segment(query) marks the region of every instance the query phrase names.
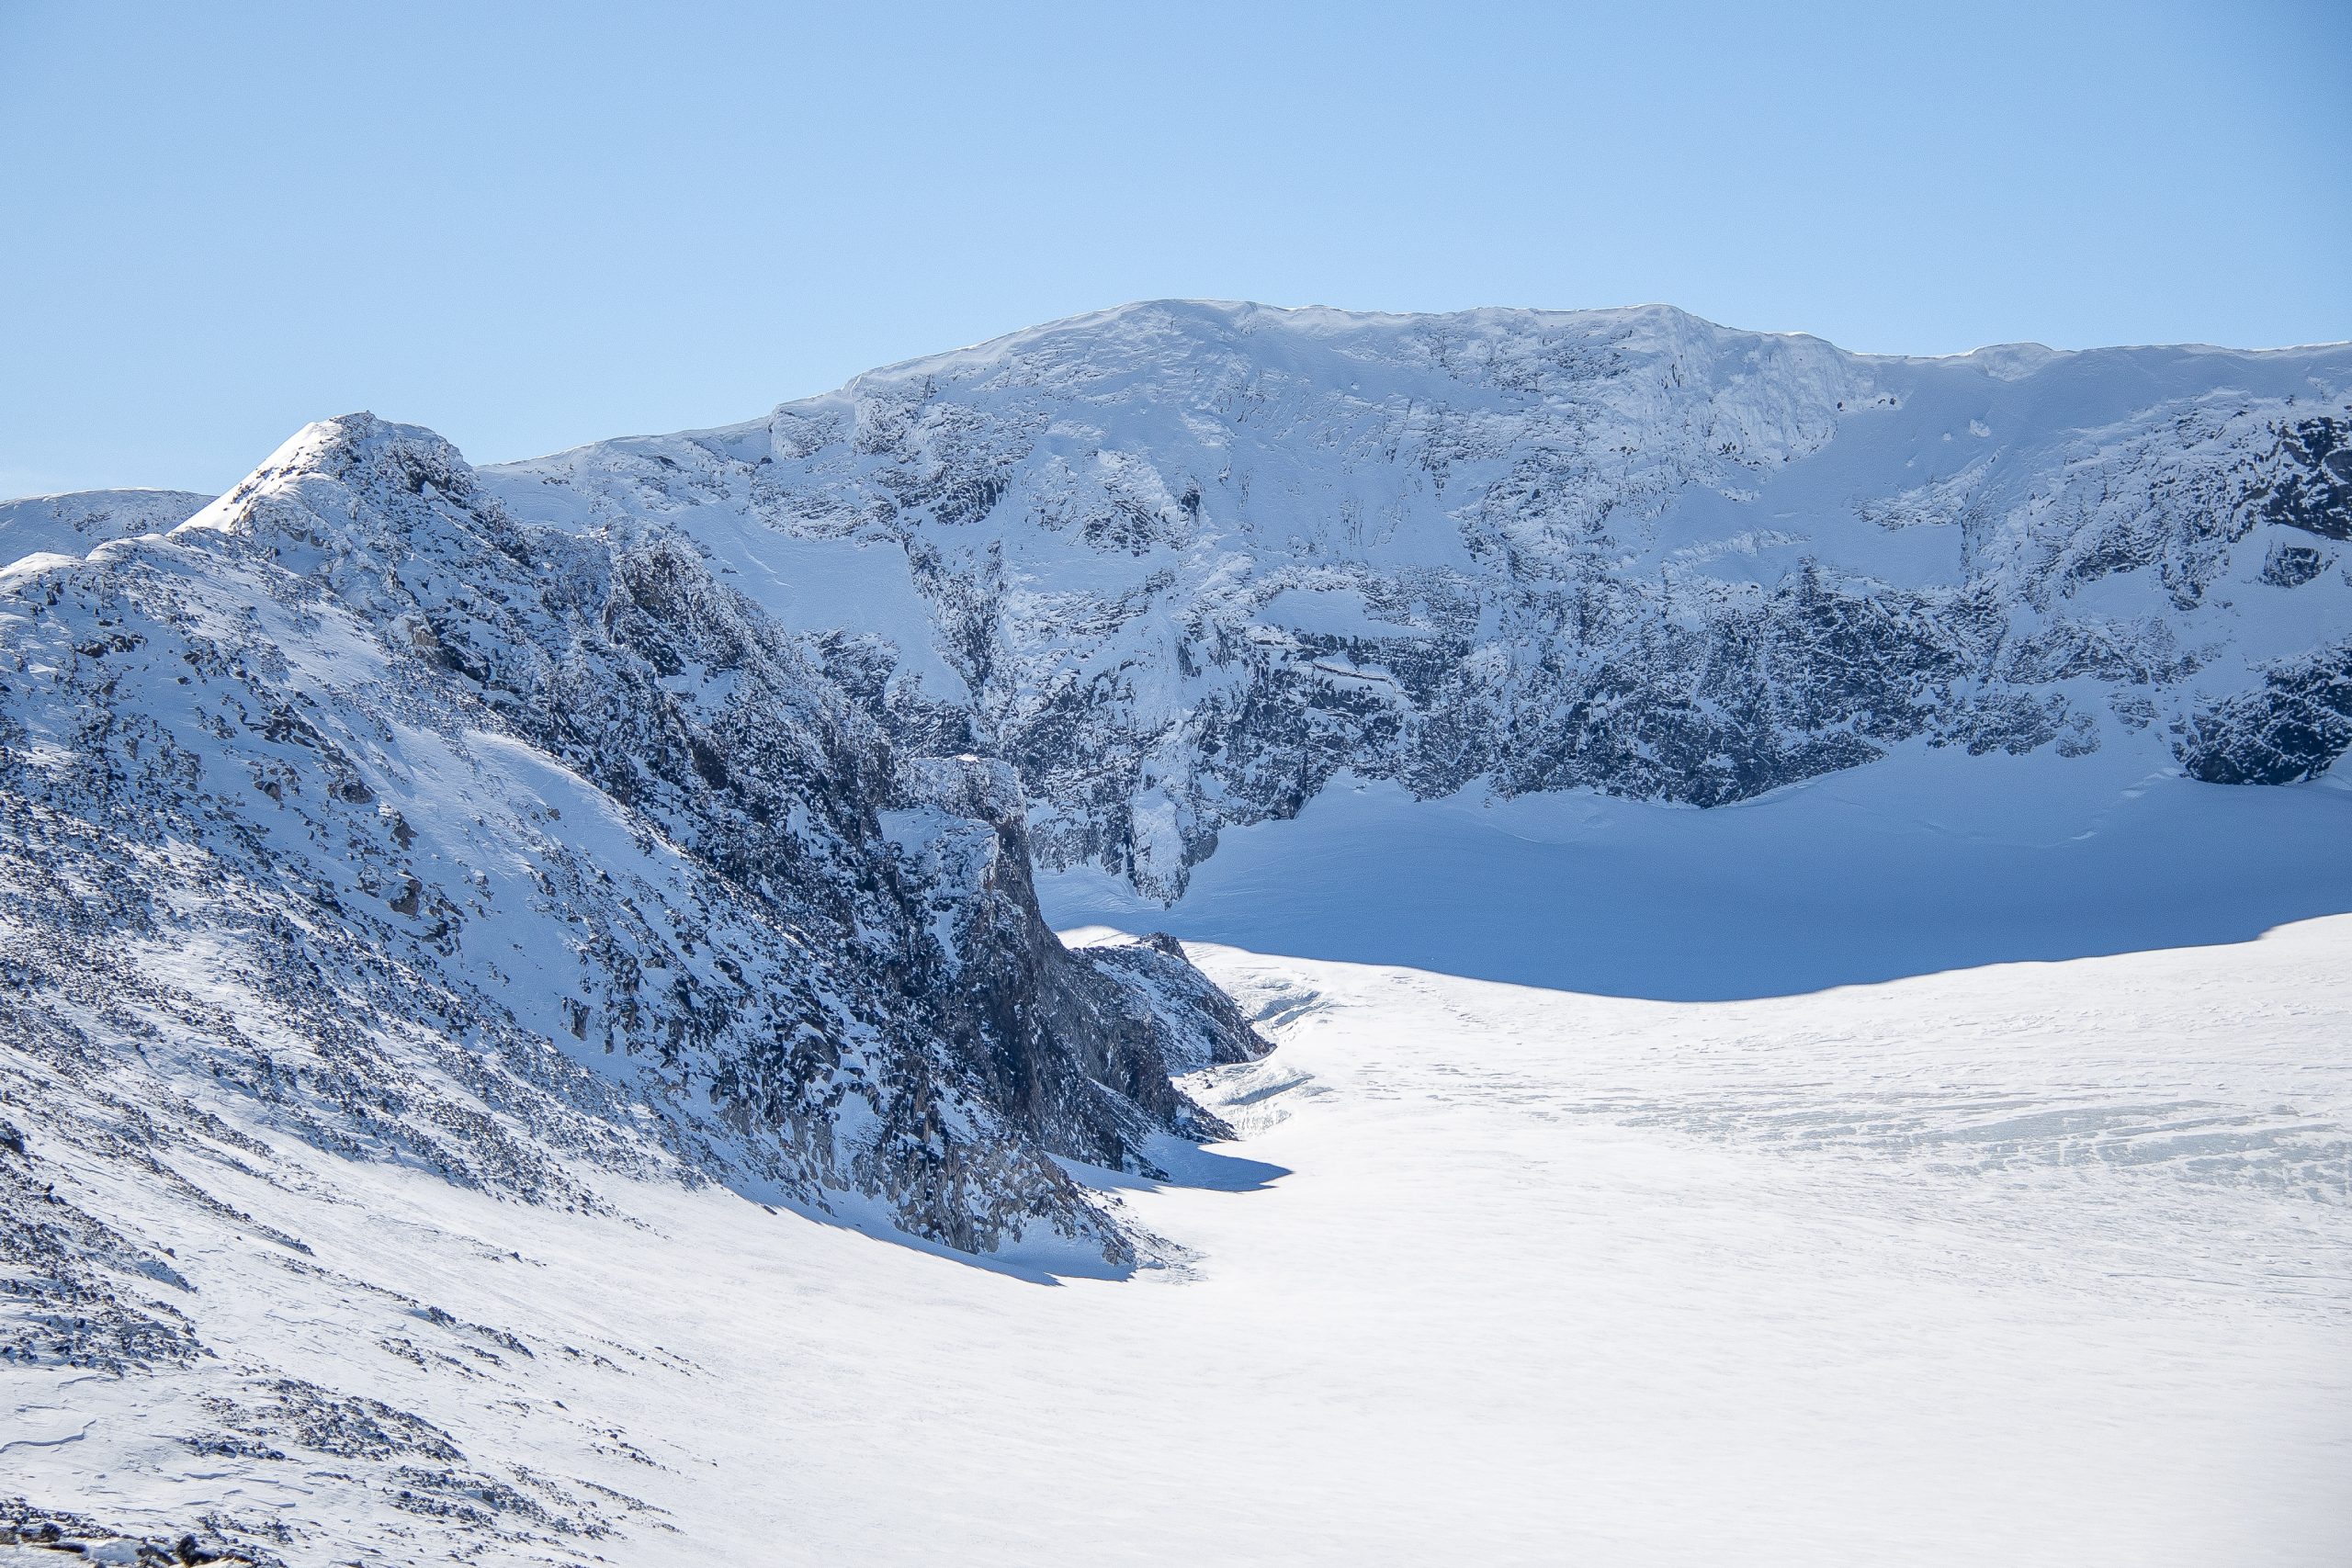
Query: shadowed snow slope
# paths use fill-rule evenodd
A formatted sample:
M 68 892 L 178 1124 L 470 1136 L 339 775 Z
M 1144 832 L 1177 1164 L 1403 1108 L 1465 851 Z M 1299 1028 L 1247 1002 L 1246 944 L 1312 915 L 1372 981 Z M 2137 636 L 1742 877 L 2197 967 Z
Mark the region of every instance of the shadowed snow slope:
M 1179 904 L 1165 909 L 1093 867 L 1040 879 L 1046 912 L 1061 925 L 1095 922 L 1314 957 L 1384 963 L 1577 991 L 1684 1000 L 1779 995 L 2019 959 L 2053 959 L 2250 939 L 2282 922 L 2352 909 L 2352 789 L 2333 779 L 2258 791 L 2201 783 L 2120 758 L 1984 757 L 1910 748 L 1884 761 L 1799 784 L 1760 799 L 1703 811 L 1579 794 L 1416 802 L 1386 782 L 1328 789 L 1295 819 L 1227 831 Z
M 1591 998 L 1391 970 L 1195 951 L 1278 1039 L 1274 1056 L 1189 1080 L 1240 1136 L 1218 1152 L 1233 1179 L 1126 1192 L 1136 1218 L 1200 1249 L 1191 1269 L 1045 1288 L 673 1185 L 612 1183 L 605 1214 L 531 1209 L 265 1131 L 273 1180 L 208 1168 L 231 1212 L 151 1204 L 147 1233 L 193 1286 L 185 1309 L 221 1356 L 285 1369 L 269 1397 L 216 1411 L 194 1370 L 124 1382 L 54 1368 L 12 1375 L 4 1448 L 12 1481 L 125 1531 L 213 1514 L 297 1529 L 270 1546 L 292 1562 L 520 1562 L 1049 1564 L 1956 1564 L 2334 1567 L 2352 1554 L 2351 920 L 2334 918 L 2232 946 L 1972 970 L 1794 998 L 1700 1004 Z M 74 1155 L 74 1173 L 117 1185 L 120 1168 Z

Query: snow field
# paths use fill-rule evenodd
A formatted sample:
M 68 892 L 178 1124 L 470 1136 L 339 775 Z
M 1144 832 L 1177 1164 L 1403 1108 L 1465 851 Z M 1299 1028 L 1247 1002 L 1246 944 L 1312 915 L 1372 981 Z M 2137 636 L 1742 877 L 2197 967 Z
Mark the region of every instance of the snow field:
M 2256 942 L 1966 970 L 1791 998 L 1691 1004 L 1595 997 L 1201 946 L 1193 951 L 1281 1042 L 1270 1060 L 1192 1080 L 1244 1136 L 1195 1156 L 1179 1185 L 1122 1193 L 1132 1215 L 1192 1255 L 1131 1280 L 1043 1283 L 762 1209 L 721 1190 L 611 1187 L 623 1220 L 506 1205 L 419 1176 L 278 1146 L 320 1178 L 305 1196 L 225 1177 L 221 1194 L 311 1245 L 312 1259 L 228 1233 L 179 1247 L 207 1342 L 425 1416 L 470 1455 L 612 1486 L 650 1506 L 611 1509 L 624 1533 L 578 1543 L 579 1562 L 933 1562 L 2340 1563 L 2352 1545 L 2351 918 L 2288 926 Z M 11 1432 L 72 1409 L 80 1425 L 5 1450 L 23 1480 L 99 1510 L 317 1508 L 333 1464 L 192 1458 L 141 1446 L 164 1376 L 18 1390 Z M 388 1354 L 385 1339 L 436 1343 L 415 1314 L 377 1286 L 526 1342 L 458 1371 Z M 354 1518 L 397 1533 L 415 1522 L 354 1504 Z

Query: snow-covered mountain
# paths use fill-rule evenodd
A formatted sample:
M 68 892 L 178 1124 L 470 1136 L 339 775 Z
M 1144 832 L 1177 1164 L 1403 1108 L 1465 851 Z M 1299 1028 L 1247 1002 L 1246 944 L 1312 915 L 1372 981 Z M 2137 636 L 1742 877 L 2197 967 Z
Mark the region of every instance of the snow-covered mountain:
M 459 1188 L 568 1212 L 610 1213 L 609 1181 L 720 1182 L 750 1198 L 1031 1268 L 1122 1272 L 1161 1247 L 1057 1162 L 1158 1176 L 1158 1148 L 1223 1131 L 1170 1077 L 1263 1046 L 1171 942 L 1071 953 L 1046 927 L 1034 902 L 1018 784 L 995 760 L 906 754 L 768 618 L 673 541 L 584 537 L 516 523 L 430 433 L 357 416 L 309 426 L 237 489 L 168 532 L 23 556 L 0 573 L 0 1179 L 8 1185 L 0 1350 L 12 1367 L 124 1376 L 200 1372 L 198 1404 L 244 1449 L 360 1408 L 267 1366 L 215 1359 L 164 1235 L 221 1217 L 300 1259 L 308 1245 L 214 1195 L 220 1172 L 294 1180 L 266 1139 L 288 1137 L 349 1160 L 420 1168 Z M 43 503 L 32 544 L 180 511 L 179 497 L 127 509 Z
M 163 1286 L 215 1355 L 130 1376 L 0 1360 L 0 1565 L 43 1568 L 72 1560 L 4 1544 L 16 1521 L 142 1567 L 230 1547 L 298 1564 L 707 1564 L 1363 1568 L 1598 1562 L 1634 1568 L 1976 1568 L 1984 1563 L 2339 1568 L 2352 1541 L 2343 1458 L 2352 1441 L 2351 920 L 2338 916 L 2239 944 L 1926 975 L 1805 997 L 1695 1004 L 1595 998 L 1407 971 L 1194 949 L 1277 1042 L 1272 1056 L 1188 1081 L 1238 1134 L 1176 1184 L 1128 1190 L 1130 1213 L 1200 1254 L 1192 1267 L 1045 1287 L 662 1180 L 605 1183 L 616 1213 L 524 1204 L 259 1128 L 254 1148 L 202 1155 L 130 1127 L 108 1156 L 74 1147 L 49 1169 L 63 1197 L 110 1211 L 192 1290 Z M 135 1160 L 148 1154 L 224 1205 L 199 1208 Z
M 786 623 L 819 637 L 836 676 L 921 749 L 974 748 L 1010 760 L 1030 796 L 1032 838 L 1049 866 L 1093 862 L 1170 900 L 1227 827 L 1293 815 L 1341 771 L 1441 796 L 1476 783 L 1501 795 L 1577 787 L 1709 807 L 1871 761 L 1905 740 L 2010 753 L 2126 748 L 2205 780 L 2274 784 L 2324 772 L 2352 733 L 2352 350 L 1996 348 L 1934 361 L 1849 355 L 1815 339 L 1728 331 L 1668 309 L 1406 317 L 1163 302 L 1083 317 L 882 371 L 739 427 L 598 445 L 483 474 L 515 516 L 647 536 L 676 531 Z
M 2180 1477 L 2278 1420 L 2340 1444 L 2340 1378 L 2297 1376 L 2343 1316 L 2344 1122 L 2340 919 L 2253 950 L 2092 961 L 2352 908 L 2346 790 L 2323 776 L 2352 735 L 2352 350 L 1991 350 L 1948 361 L 1874 358 L 1655 310 L 1408 318 L 1158 303 L 1080 319 L 872 375 L 752 423 L 476 470 L 435 434 L 357 414 L 307 427 L 226 497 L 120 491 L 0 504 L 0 1562 L 43 1540 L 126 1563 L 933 1559 L 1425 1561 L 1472 1540 L 1494 1561 L 1668 1539 L 1689 1497 L 1598 1454 L 1697 1452 L 1657 1393 L 1701 1360 L 1772 1410 L 1818 1394 L 1769 1370 L 1814 1344 L 1862 1347 L 1842 1404 L 1804 1429 L 1793 1482 L 1770 1434 L 1702 1463 L 1710 1561 L 1753 1539 L 1752 1500 L 1798 1498 L 1787 1538 L 1882 1562 L 1905 1536 L 1849 1495 L 1927 1498 L 1876 1432 L 1911 1431 L 1917 1380 L 1951 1372 L 1887 1325 L 1922 1302 L 1970 1364 L 2039 1368 L 2074 1391 L 2004 1539 L 2084 1542 L 2128 1514 L 2143 1558 L 2330 1560 L 2326 1509 L 2249 1485 L 2184 1515 Z M 1626 994 L 1628 1002 L 1214 951 L 1238 1005 L 1169 937 L 1056 937 L 1056 882 L 1147 930 Z M 2132 1404 L 2078 1368 L 2109 1343 L 2171 1359 L 2144 1464 L 2079 1460 Z M 1980 1452 L 2018 1392 L 1964 1379 L 1934 1443 Z M 1845 1272 L 1814 1293 L 1776 1262 L 1781 1235 Z M 1915 1239 L 1918 1217 L 1998 1212 L 1945 1252 Z M 1476 1529 L 1399 1501 L 1438 1471 Z M 1619 1514 L 1554 1510 L 1564 1463 Z M 2261 1468 L 2300 1488 L 2323 1471 L 2283 1438 Z M 1770 1298 L 1770 1333 L 1690 1303 Z M 2015 956 L 2077 959 L 2063 969 L 1928 974 Z M 2019 1342 L 2012 1325 L 2056 1314 L 2080 1343 Z M 1555 1314 L 1572 1276 L 1591 1348 Z

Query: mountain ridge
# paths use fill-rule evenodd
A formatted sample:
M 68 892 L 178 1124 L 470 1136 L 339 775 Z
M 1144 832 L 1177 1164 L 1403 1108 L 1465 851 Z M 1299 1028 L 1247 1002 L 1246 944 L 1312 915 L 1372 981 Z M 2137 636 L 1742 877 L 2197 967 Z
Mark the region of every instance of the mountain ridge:
M 484 471 L 513 507 L 565 526 L 673 529 L 745 578 L 815 569 L 826 603 L 800 605 L 779 580 L 774 607 L 864 672 L 876 708 L 910 735 L 956 728 L 1020 770 L 1045 864 L 1098 863 L 1170 901 L 1226 827 L 1291 815 L 1340 768 L 1443 795 L 1483 777 L 1501 795 L 1570 787 L 1714 805 L 1870 760 L 1911 735 L 1964 747 L 2147 745 L 2200 777 L 2281 782 L 2325 768 L 2352 732 L 2340 693 L 2351 627 L 2334 545 L 2352 525 L 2343 434 L 2352 423 L 2352 348 L 2053 350 L 2013 344 L 1943 358 L 1850 355 L 1812 336 L 1740 333 L 1666 307 L 1591 312 L 1472 311 L 1427 318 L 1188 302 L 1125 306 L 875 371 L 753 421 L 673 436 L 626 438 Z M 2239 607 L 2238 592 L 2301 592 L 2301 600 Z
M 1225 828 L 1291 816 L 1340 769 L 1442 795 L 1481 780 L 1499 796 L 1566 788 L 1716 805 L 1868 761 L 1912 735 L 1970 748 L 2135 746 L 2213 782 L 2284 783 L 2325 770 L 2352 737 L 2352 620 L 2337 545 L 2352 528 L 2352 348 L 1990 346 L 1955 356 L 1853 355 L 1809 334 L 1743 333 L 1663 305 L 1570 312 L 1488 308 L 1430 316 L 1187 300 L 1132 302 L 883 367 L 747 422 L 668 436 L 625 437 L 480 471 L 514 514 L 560 526 L 674 534 L 803 637 L 903 746 L 1004 756 L 1018 773 L 1043 866 L 1100 865 L 1167 903 Z

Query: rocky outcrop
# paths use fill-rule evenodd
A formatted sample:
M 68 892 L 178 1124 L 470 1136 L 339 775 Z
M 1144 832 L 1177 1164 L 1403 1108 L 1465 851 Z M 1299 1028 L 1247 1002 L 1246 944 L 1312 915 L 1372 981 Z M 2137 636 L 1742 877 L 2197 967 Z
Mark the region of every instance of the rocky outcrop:
M 2199 715 L 2182 750 L 2183 766 L 2193 776 L 2214 784 L 2285 784 L 2313 778 L 2326 772 L 2352 743 L 2352 640 L 2304 658 L 2285 662 L 2267 671 L 2262 686 Z
M 1141 1003 L 1135 1015 L 1154 1033 L 1159 1058 L 1179 1073 L 1198 1072 L 1214 1066 L 1238 1065 L 1264 1056 L 1271 1048 L 1234 1001 L 1194 967 L 1178 940 L 1161 931 L 1139 938 L 1108 937 L 1082 948 L 1087 956 L 1137 994 Z
M 2282 425 L 2271 458 L 2273 474 L 2261 497 L 2261 514 L 2266 520 L 2335 540 L 2352 538 L 2352 420 L 2324 415 Z

